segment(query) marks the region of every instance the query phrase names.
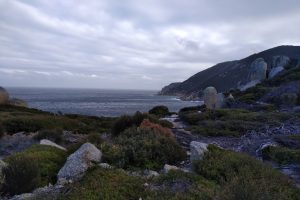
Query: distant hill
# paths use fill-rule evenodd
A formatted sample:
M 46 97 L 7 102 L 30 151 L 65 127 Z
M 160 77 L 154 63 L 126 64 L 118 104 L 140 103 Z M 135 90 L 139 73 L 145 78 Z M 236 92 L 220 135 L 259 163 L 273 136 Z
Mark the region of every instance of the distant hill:
M 159 94 L 164 95 L 173 95 L 178 96 L 184 99 L 195 99 L 201 97 L 203 91 L 206 87 L 210 86 L 214 86 L 218 92 L 223 92 L 227 91 L 231 89 L 235 89 L 247 83 L 250 70 L 251 63 L 258 58 L 263 58 L 268 65 L 268 71 L 274 61 L 274 56 L 286 56 L 290 58 L 290 62 L 299 63 L 300 59 L 300 46 L 277 46 L 279 47 L 272 48 L 250 56 L 240 60 L 231 61 L 220 63 L 207 69 L 200 72 L 194 75 L 183 82 L 179 83 L 172 83 L 161 90 Z

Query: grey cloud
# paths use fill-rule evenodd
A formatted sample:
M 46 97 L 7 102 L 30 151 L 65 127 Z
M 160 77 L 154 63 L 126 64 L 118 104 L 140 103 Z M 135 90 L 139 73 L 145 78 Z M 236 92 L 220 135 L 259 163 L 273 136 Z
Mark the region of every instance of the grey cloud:
M 74 0 L 61 1 L 57 0 L 0 0 L 0 85 L 9 86 L 79 87 L 116 88 L 156 89 L 174 81 L 182 81 L 195 73 L 219 62 L 242 58 L 251 54 L 278 45 L 285 44 L 300 45 L 299 35 L 300 9 L 298 0 L 268 0 L 264 1 L 254 0 L 233 0 L 221 1 L 199 0 L 146 0 L 142 1 L 134 0 L 121 1 L 117 0 L 90 0 L 86 1 Z

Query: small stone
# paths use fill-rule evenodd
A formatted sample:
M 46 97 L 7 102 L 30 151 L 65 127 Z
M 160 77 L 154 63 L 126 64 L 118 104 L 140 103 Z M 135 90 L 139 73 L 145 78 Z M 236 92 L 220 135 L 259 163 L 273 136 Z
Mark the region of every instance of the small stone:
M 46 145 L 58 148 L 59 149 L 66 151 L 66 148 L 63 147 L 51 141 L 46 139 L 42 139 L 40 142 L 41 145 Z
M 171 165 L 165 164 L 163 169 L 163 173 L 165 173 L 165 174 L 169 172 L 171 170 L 180 170 L 177 166 L 173 166 Z
M 101 163 L 97 165 L 100 167 L 106 169 L 112 169 L 113 167 L 107 163 Z
M 159 173 L 155 171 L 151 170 L 144 170 L 143 175 L 144 173 L 144 177 L 145 176 L 148 178 L 159 176 Z

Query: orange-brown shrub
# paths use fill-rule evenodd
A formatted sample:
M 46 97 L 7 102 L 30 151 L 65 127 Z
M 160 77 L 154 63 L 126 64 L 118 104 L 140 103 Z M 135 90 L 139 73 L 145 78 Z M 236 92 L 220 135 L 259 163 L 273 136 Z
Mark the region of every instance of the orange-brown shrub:
M 163 127 L 161 125 L 153 123 L 148 119 L 144 119 L 140 125 L 140 128 L 147 128 L 152 130 L 156 133 L 159 133 L 160 134 L 174 139 L 174 136 L 172 132 L 169 128 Z

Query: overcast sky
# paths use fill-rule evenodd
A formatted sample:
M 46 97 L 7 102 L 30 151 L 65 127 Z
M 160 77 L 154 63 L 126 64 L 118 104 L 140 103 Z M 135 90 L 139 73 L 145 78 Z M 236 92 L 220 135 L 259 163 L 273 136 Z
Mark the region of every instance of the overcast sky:
M 229 60 L 239 59 L 260 51 L 283 44 L 300 45 L 300 0 L 295 0 L 0 0 L 0 86 L 25 86 L 48 87 L 147 89 L 158 89 L 171 82 L 183 81 L 192 75 L 217 63 Z

